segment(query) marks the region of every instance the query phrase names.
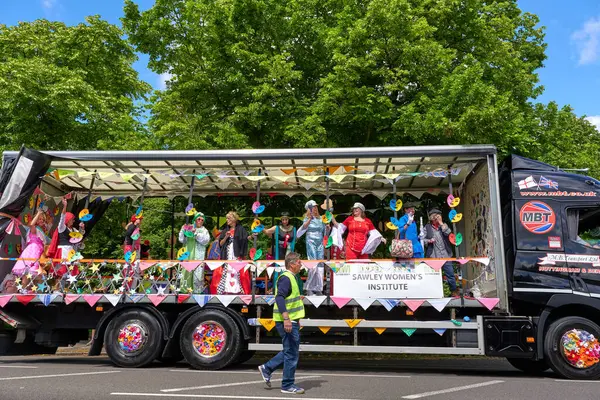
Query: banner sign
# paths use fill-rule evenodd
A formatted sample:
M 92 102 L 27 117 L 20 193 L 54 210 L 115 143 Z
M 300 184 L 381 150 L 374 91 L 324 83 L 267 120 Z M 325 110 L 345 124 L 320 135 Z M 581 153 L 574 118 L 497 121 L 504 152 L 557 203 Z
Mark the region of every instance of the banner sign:
M 335 273 L 333 286 L 334 296 L 341 297 L 364 298 L 392 298 L 396 299 L 409 298 L 425 299 L 430 298 L 443 298 L 442 276 L 441 271 L 437 271 L 422 263 L 410 268 L 400 264 L 393 264 L 383 267 L 376 263 L 346 263 Z

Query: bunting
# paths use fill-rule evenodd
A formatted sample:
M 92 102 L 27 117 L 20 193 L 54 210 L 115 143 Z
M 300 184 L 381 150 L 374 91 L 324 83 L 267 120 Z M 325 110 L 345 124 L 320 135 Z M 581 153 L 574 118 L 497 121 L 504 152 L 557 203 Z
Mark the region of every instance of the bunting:
M 258 321 L 266 330 L 270 332 L 274 327 L 275 327 L 276 323 L 273 319 L 269 319 L 259 318 Z

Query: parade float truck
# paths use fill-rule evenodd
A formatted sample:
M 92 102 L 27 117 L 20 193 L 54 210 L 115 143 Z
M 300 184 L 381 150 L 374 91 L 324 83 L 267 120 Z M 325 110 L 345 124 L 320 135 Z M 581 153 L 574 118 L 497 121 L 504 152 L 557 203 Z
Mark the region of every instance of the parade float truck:
M 137 214 L 143 212 L 144 197 L 190 198 L 200 211 L 203 204 L 235 198 L 248 204 L 246 216 L 258 230 L 266 215 L 279 215 L 269 204 L 279 196 L 324 199 L 333 199 L 333 215 L 349 211 L 336 209 L 339 199 L 351 198 L 379 204 L 366 212 L 389 242 L 379 246 L 380 256 L 365 260 L 335 260 L 330 246 L 324 260 L 303 260 L 306 269 L 322 269 L 322 294 L 303 296 L 307 316 L 302 321 L 302 351 L 331 353 L 428 354 L 503 357 L 520 370 L 535 374 L 550 369 L 569 379 L 597 379 L 600 375 L 600 250 L 594 240 L 600 232 L 600 181 L 518 156 L 510 156 L 499 165 L 494 145 L 460 146 L 188 151 L 110 151 L 4 152 L 0 188 L 2 251 L 0 278 L 9 274 L 18 256 L 25 225 L 37 207 L 43 207 L 58 220 L 62 199 L 67 196 L 69 210 L 86 223 L 86 238 L 94 235 L 92 227 L 114 200 L 129 201 Z M 143 367 L 155 361 L 185 360 L 195 368 L 219 369 L 246 361 L 256 352 L 274 352 L 282 348 L 272 320 L 273 295 L 263 283 L 285 267 L 283 260 L 266 260 L 251 244 L 248 259 L 227 262 L 236 270 L 251 274 L 252 291 L 236 296 L 181 290 L 181 271 L 200 271 L 208 275 L 225 264 L 219 260 L 194 261 L 173 255 L 167 260 L 149 260 L 130 255 L 128 260 L 104 259 L 82 251 L 65 260 L 40 259 L 26 287 L 19 278 L 14 282 L 17 292 L 0 294 L 0 354 L 54 353 L 58 347 L 85 340 L 94 329 L 89 355 L 99 355 L 103 347 L 112 361 L 120 367 Z M 426 223 L 428 208 L 442 204 L 443 217 L 453 229 L 454 257 L 450 259 L 391 259 L 387 249 L 402 211 L 400 199 L 418 200 L 417 223 Z M 453 261 L 460 288 L 460 297 L 451 297 L 444 290 L 443 263 Z M 69 270 L 56 287 L 55 266 L 64 265 Z M 219 227 L 225 222 L 222 214 L 216 223 Z M 124 228 L 115 226 L 115 236 Z M 332 213 L 322 213 L 326 221 Z

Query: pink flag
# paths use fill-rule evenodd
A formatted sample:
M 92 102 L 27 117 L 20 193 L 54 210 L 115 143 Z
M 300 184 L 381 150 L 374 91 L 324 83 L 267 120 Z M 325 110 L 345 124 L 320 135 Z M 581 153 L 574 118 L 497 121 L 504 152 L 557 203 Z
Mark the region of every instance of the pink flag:
M 427 264 L 427 265 L 436 271 L 437 271 L 441 270 L 442 266 L 448 261 L 444 260 L 440 260 L 426 259 L 421 261 Z
M 469 259 L 464 258 L 460 258 L 456 260 L 458 261 L 457 262 L 461 265 L 463 265 L 469 262 L 471 260 Z
M 331 297 L 331 300 L 340 308 L 344 307 L 351 299 L 352 298 L 342 297 Z
M 489 310 L 491 311 L 499 302 L 499 298 L 477 298 L 478 301 Z
M 154 305 L 154 306 L 158 306 L 166 297 L 166 295 L 150 294 L 146 295 L 149 299 Z
M 308 269 L 312 269 L 316 268 L 320 261 L 308 260 L 304 261 L 302 261 L 302 264 Z
M 84 300 L 88 303 L 90 307 L 94 307 L 95 305 L 100 299 L 103 295 L 93 294 L 84 294 L 83 296 Z
M 155 261 L 140 261 L 139 267 L 141 271 L 143 271 L 158 263 Z
M 0 297 L 0 307 L 2 307 L 2 308 L 12 299 L 13 295 L 3 295 L 1 296 Z
M 252 300 L 252 295 L 242 295 L 238 296 L 246 305 L 249 305 Z
M 179 262 L 180 265 L 189 272 L 191 272 L 196 269 L 197 266 L 199 265 L 200 261 L 185 261 L 183 262 Z
M 415 311 L 423 304 L 425 300 L 409 300 L 405 299 L 401 301 L 413 312 Z
M 245 261 L 229 261 L 228 263 L 232 268 L 238 272 L 242 270 L 248 263 Z
M 80 298 L 80 295 L 76 294 L 66 294 L 64 299 L 66 304 L 68 305 Z

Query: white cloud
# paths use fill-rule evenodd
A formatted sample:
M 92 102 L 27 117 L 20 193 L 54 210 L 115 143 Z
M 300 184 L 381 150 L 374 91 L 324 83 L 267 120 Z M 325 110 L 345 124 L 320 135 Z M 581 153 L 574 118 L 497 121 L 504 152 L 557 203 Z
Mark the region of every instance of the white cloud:
M 173 75 L 167 72 L 168 73 L 163 73 L 159 75 L 158 89 L 161 90 L 165 90 L 166 88 L 166 82 L 170 80 L 173 76 Z
M 597 61 L 600 55 L 600 17 L 596 18 L 592 18 L 586 21 L 582 29 L 574 33 L 571 38 L 575 43 L 578 50 L 579 65 L 584 65 L 593 63 Z
M 588 121 L 592 124 L 596 126 L 597 130 L 600 131 L 600 115 L 596 116 L 589 116 L 585 118 Z
M 57 2 L 57 0 L 42 0 L 42 4 L 43 8 L 47 9 L 48 10 L 53 9 Z

